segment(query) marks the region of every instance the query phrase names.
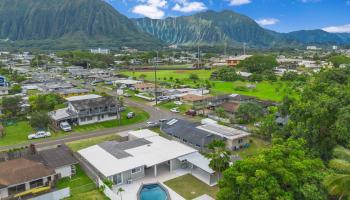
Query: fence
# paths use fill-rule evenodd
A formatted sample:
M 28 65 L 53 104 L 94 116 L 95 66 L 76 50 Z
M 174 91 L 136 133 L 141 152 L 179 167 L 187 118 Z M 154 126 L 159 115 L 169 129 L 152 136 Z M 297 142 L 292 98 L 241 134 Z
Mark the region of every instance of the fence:
M 101 189 L 101 187 L 104 188 L 103 193 L 111 200 L 120 200 L 120 199 L 116 193 L 114 192 L 106 185 L 99 179 L 98 180 L 98 184 Z
M 70 188 L 68 187 L 60 190 L 58 190 L 48 193 L 35 197 L 28 199 L 31 200 L 49 200 L 47 199 L 54 200 L 60 200 L 65 198 L 70 197 Z

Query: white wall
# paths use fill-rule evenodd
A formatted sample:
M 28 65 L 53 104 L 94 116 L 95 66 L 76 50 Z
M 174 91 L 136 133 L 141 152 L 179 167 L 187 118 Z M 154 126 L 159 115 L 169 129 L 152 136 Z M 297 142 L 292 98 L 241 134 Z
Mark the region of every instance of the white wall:
M 0 189 L 0 199 L 8 197 L 8 189 L 6 188 L 2 188 L 4 189 Z
M 109 117 L 108 114 L 105 114 L 103 119 L 99 118 L 101 119 L 99 121 L 97 116 L 93 116 L 92 119 L 93 120 L 89 120 L 81 121 L 80 117 L 78 120 L 78 124 L 81 125 L 91 124 L 101 122 L 113 120 L 117 119 L 117 116 L 115 116 Z
M 61 175 L 61 178 L 68 177 L 70 177 L 72 175 L 71 172 L 72 170 L 70 165 L 66 165 L 68 166 L 59 167 L 61 168 L 56 168 L 55 171 L 56 173 Z

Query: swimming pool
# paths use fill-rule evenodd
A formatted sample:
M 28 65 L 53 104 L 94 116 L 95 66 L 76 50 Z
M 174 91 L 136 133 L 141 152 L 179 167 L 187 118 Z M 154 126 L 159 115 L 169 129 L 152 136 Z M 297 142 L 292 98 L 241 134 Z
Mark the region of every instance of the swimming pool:
M 141 189 L 139 194 L 140 200 L 170 200 L 170 198 L 168 196 L 166 189 L 162 186 L 158 184 L 149 184 L 147 185 L 143 185 Z

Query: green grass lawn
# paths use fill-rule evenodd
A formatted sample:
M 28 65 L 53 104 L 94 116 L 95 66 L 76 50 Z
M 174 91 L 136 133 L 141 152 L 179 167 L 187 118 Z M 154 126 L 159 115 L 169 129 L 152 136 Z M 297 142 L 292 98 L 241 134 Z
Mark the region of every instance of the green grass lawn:
M 238 151 L 232 151 L 232 154 L 239 154 L 242 158 L 246 158 L 250 156 L 254 155 L 263 150 L 269 148 L 271 144 L 267 141 L 254 137 L 250 137 L 249 139 L 253 142 L 251 142 L 249 147 Z
M 73 130 L 75 132 L 84 132 L 98 130 L 108 128 L 114 128 L 119 126 L 123 126 L 132 124 L 139 123 L 146 121 L 149 117 L 149 114 L 146 112 L 137 108 L 130 108 L 130 107 L 125 110 L 127 111 L 122 112 L 122 118 L 119 125 L 119 120 L 114 120 L 98 123 L 85 125 L 74 127 Z M 127 119 L 127 117 L 126 116 L 128 112 L 133 112 L 135 113 L 135 117 L 131 119 Z
M 6 135 L 4 137 L 0 138 L 0 144 L 1 146 L 6 145 L 10 145 L 25 142 L 29 140 L 27 138 L 29 134 L 34 132 L 33 130 L 27 121 L 20 121 L 16 123 L 8 126 L 5 126 L 5 133 Z
M 190 200 L 206 194 L 214 198 L 215 199 L 218 191 L 218 187 L 217 186 L 211 187 L 204 183 L 199 180 L 190 174 L 186 174 L 188 175 L 181 176 L 174 179 L 169 180 L 163 183 L 166 185 L 183 197 L 188 200 Z
M 276 82 L 272 82 L 264 81 L 257 83 L 252 83 L 239 81 L 233 82 L 222 82 L 216 81 L 214 82 L 214 86 L 212 89 L 213 95 L 217 94 L 234 93 L 251 96 L 253 96 L 263 100 L 282 101 L 283 97 L 287 95 L 292 95 L 293 97 L 297 97 L 297 95 L 289 86 L 287 82 L 278 81 Z M 246 88 L 247 84 L 252 84 L 256 85 L 256 89 L 248 89 L 244 91 L 238 90 L 237 90 L 236 86 L 242 86 Z
M 181 79 L 188 79 L 191 73 L 192 74 L 197 74 L 200 79 L 204 79 L 206 80 L 210 78 L 212 71 L 210 70 L 161 70 L 157 71 L 157 78 L 159 78 L 162 82 L 166 77 L 167 81 L 172 76 L 174 81 L 176 78 Z M 125 71 L 120 74 L 122 74 L 130 77 L 134 77 L 138 78 L 142 74 L 146 75 L 145 80 L 150 81 L 154 81 L 154 71 Z
M 80 167 L 81 166 L 77 166 L 76 173 L 72 178 L 65 178 L 61 179 L 57 182 L 56 186 L 58 189 L 62 189 L 68 187 L 70 187 L 71 195 L 72 196 L 66 199 L 68 200 L 79 200 L 83 199 L 90 200 L 101 200 L 108 199 L 108 198 L 104 196 L 101 192 L 99 192 L 95 184 L 85 173 Z
M 80 140 L 67 143 L 65 144 L 73 151 L 77 151 L 87 147 L 95 145 L 101 143 L 105 141 L 110 141 L 115 140 L 120 141 L 121 137 L 119 135 L 113 134 L 114 135 L 109 135 L 96 137 Z

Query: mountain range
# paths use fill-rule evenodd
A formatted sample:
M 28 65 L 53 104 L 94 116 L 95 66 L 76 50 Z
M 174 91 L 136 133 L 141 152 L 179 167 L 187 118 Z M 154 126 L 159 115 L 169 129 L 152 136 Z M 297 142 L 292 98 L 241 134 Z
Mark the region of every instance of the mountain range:
M 250 47 L 267 48 L 301 46 L 312 44 L 350 45 L 350 34 L 345 33 L 341 34 L 329 33 L 322 30 L 298 31 L 287 33 L 279 33 L 263 28 L 250 18 L 232 11 L 207 11 L 190 16 L 172 17 L 161 19 L 142 18 L 138 19 L 130 19 L 123 15 L 103 0 L 0 0 L 0 47 L 17 47 L 51 49 L 71 49 L 99 47 L 117 48 L 123 46 L 127 46 L 142 49 L 152 49 L 173 44 L 190 46 L 195 45 L 214 45 L 247 43 Z

